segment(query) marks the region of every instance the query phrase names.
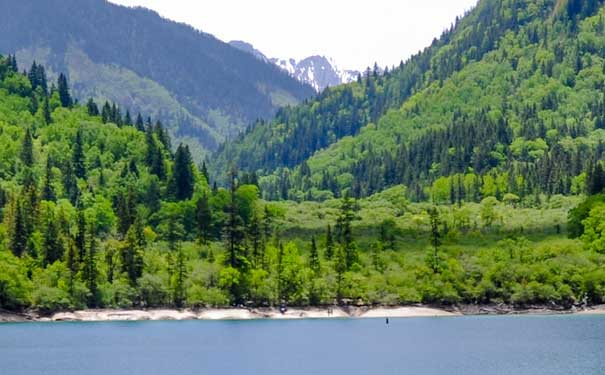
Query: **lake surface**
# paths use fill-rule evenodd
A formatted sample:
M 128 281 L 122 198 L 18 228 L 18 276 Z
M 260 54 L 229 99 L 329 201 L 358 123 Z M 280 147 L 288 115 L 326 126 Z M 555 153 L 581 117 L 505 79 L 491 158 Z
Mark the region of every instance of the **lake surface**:
M 383 319 L 312 320 L 290 321 L 207 321 L 100 323 L 32 323 L 0 325 L 0 374 L 5 375 L 77 375 L 165 374 L 169 375 L 206 374 L 274 374 L 278 375 L 397 374 L 425 374 L 470 375 L 479 374 L 544 375 L 605 374 L 605 316 L 518 316 L 514 317 L 479 317 L 391 319 L 388 326 Z

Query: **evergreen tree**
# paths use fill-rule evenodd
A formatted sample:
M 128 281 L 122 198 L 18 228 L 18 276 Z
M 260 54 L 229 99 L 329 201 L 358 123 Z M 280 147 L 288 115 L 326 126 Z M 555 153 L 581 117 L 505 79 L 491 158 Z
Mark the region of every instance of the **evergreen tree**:
M 230 171 L 230 194 L 229 203 L 226 208 L 227 219 L 227 223 L 225 227 L 225 234 L 227 253 L 226 261 L 229 266 L 236 269 L 240 269 L 245 266 L 246 259 L 244 257 L 242 253 L 242 243 L 244 238 L 243 221 L 239 214 L 239 210 L 236 197 L 237 183 L 236 178 L 237 174 L 234 169 Z
M 135 125 L 136 129 L 142 132 L 146 131 L 143 119 L 140 113 L 138 113 L 135 123 Z
M 59 236 L 59 229 L 57 223 L 53 214 L 49 214 L 46 220 L 43 243 L 44 264 L 47 265 L 54 263 L 54 262 L 62 259 L 64 252 L 63 244 Z
M 87 111 L 90 116 L 99 116 L 99 110 L 97 105 L 94 101 L 93 98 L 89 98 L 89 99 L 86 106 L 87 107 Z
M 438 251 L 441 244 L 441 235 L 439 230 L 440 220 L 439 213 L 436 207 L 434 207 L 429 210 L 429 214 L 431 227 L 431 242 L 433 253 L 431 258 L 430 256 L 430 265 L 433 272 L 437 273 L 440 268 Z
M 174 199 L 178 201 L 187 200 L 192 197 L 194 188 L 194 180 L 192 158 L 188 146 L 180 144 L 176 152 L 172 178 L 170 182 L 170 193 Z
M 109 102 L 106 101 L 102 108 L 101 114 L 102 122 L 105 123 L 112 121 L 112 110 L 110 105 Z
M 52 123 L 52 120 L 50 108 L 49 101 L 48 97 L 45 97 L 43 103 L 43 116 L 44 120 L 47 125 Z
M 69 92 L 69 88 L 66 77 L 62 72 L 59 76 L 57 83 L 58 91 L 61 104 L 61 107 L 68 108 L 72 107 L 73 103 L 71 96 Z
M 334 241 L 331 227 L 328 223 L 326 234 L 326 245 L 325 243 L 326 250 L 325 255 L 326 259 L 330 260 L 333 258 L 334 254 Z
M 141 247 L 139 245 L 134 227 L 133 225 L 128 231 L 125 239 L 120 250 L 121 268 L 122 272 L 126 274 L 131 285 L 134 286 L 137 284 L 137 280 L 142 276 L 143 266 L 143 256 Z
M 10 239 L 10 247 L 14 255 L 19 257 L 23 255 L 27 248 L 28 237 L 25 225 L 25 220 L 23 211 L 22 206 L 18 199 L 13 199 L 12 206 L 13 215 L 12 222 L 11 234 Z
M 86 253 L 87 231 L 87 227 L 86 218 L 83 211 L 80 207 L 77 214 L 77 229 L 75 239 L 75 247 L 77 251 L 78 259 L 81 262 L 85 260 Z
M 42 191 L 42 200 L 51 201 L 55 202 L 57 198 L 52 182 L 53 177 L 52 174 L 52 167 L 53 163 L 51 158 L 49 154 L 46 161 L 45 174 L 44 183 Z
M 63 185 L 66 196 L 70 201 L 72 205 L 76 205 L 79 198 L 80 193 L 73 167 L 72 161 L 70 159 L 66 164 L 64 171 L 63 178 Z
M 210 238 L 212 225 L 212 213 L 209 204 L 208 197 L 205 193 L 201 198 L 198 199 L 196 206 L 197 210 L 196 211 L 197 226 L 198 232 L 198 237 L 201 243 L 206 244 Z
M 30 129 L 27 128 L 22 142 L 20 158 L 24 165 L 28 167 L 33 167 L 34 163 L 33 140 Z
M 75 176 L 78 178 L 86 179 L 85 155 L 84 150 L 82 130 L 79 128 L 76 134 L 76 138 L 74 143 L 72 155 L 72 160 Z
M 252 220 L 250 222 L 248 230 L 248 236 L 250 240 L 250 244 L 252 249 L 252 260 L 256 267 L 264 263 L 264 253 L 262 243 L 262 236 L 260 224 L 260 220 L 256 214 L 253 214 Z
M 309 258 L 309 266 L 314 273 L 315 275 L 319 275 L 321 270 L 321 266 L 320 261 L 318 249 L 316 244 L 315 237 L 311 237 L 311 246 Z
M 98 307 L 100 301 L 100 297 L 98 287 L 98 274 L 97 261 L 96 259 L 97 255 L 96 246 L 97 248 L 96 237 L 96 231 L 94 225 L 90 225 L 88 229 L 89 235 L 89 241 L 88 248 L 85 255 L 84 261 L 83 278 L 89 291 L 88 307 Z M 111 266 L 109 272 L 113 272 Z M 108 277 L 112 277 L 110 274 Z
M 133 125 L 131 116 L 129 110 L 127 110 L 124 119 L 124 124 L 128 126 L 132 126 Z
M 357 248 L 354 242 L 352 231 L 352 223 L 355 218 L 354 211 L 354 202 L 347 193 L 342 201 L 339 217 L 338 217 L 336 226 L 338 242 L 345 250 L 347 263 L 347 270 L 358 260 Z
M 263 240 L 265 245 L 268 243 L 273 234 L 273 216 L 269 209 L 268 205 L 265 205 L 264 208 L 262 228 L 263 232 Z
M 70 296 L 74 297 L 74 286 L 77 276 L 79 269 L 79 262 L 78 258 L 77 251 L 73 243 L 69 243 L 66 255 L 66 265 L 69 271 L 69 276 L 68 287 Z

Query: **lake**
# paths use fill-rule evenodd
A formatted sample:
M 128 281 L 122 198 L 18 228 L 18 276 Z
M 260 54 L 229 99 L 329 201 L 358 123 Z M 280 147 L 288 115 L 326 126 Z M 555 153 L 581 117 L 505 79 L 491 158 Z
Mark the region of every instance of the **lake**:
M 350 319 L 279 321 L 269 320 L 247 321 L 204 321 L 97 323 L 29 323 L 0 325 L 0 375 L 73 375 L 167 374 L 171 375 L 202 374 L 277 374 L 281 375 L 362 374 L 374 375 L 391 374 L 477 374 L 546 375 L 605 374 L 605 316 L 566 316 L 509 316 L 391 319 L 388 326 L 383 319 Z

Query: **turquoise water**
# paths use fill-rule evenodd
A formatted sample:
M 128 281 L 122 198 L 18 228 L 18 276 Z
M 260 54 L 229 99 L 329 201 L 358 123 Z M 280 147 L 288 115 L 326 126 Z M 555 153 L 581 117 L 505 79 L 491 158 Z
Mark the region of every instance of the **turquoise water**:
M 275 321 L 219 321 L 100 323 L 32 323 L 0 325 L 0 375 L 83 374 L 95 375 L 146 374 L 277 374 L 281 375 L 394 374 L 479 374 L 544 375 L 605 374 L 605 316 L 525 316 L 521 317 L 480 317 L 391 319 L 388 327 L 383 319 Z

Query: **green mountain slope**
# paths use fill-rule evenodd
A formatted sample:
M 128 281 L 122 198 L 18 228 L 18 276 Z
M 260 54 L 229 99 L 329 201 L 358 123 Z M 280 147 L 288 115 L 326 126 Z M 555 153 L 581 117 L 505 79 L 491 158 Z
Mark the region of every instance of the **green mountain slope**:
M 476 200 L 493 195 L 502 198 L 507 192 L 523 198 L 539 192 L 567 194 L 584 190 L 585 172 L 601 157 L 604 120 L 604 13 L 601 1 L 495 1 L 485 0 L 430 47 L 399 68 L 384 75 L 368 74 L 361 82 L 335 89 L 306 105 L 283 111 L 272 123 L 256 125 L 236 143 L 225 146 L 217 159 L 224 163 L 233 160 L 242 168 L 259 173 L 264 194 L 269 198 L 322 199 L 340 195 L 347 190 L 358 196 L 366 196 L 392 185 L 405 184 L 411 199 L 458 200 Z M 418 78 L 407 96 L 392 87 L 406 87 L 412 76 Z M 324 110 L 344 96 L 353 97 L 336 110 Z M 270 139 L 265 146 L 260 139 Z
M 229 189 L 209 188 L 205 167 L 196 168 L 188 148 L 180 144 L 172 154 L 171 139 L 160 123 L 144 123 L 106 107 L 100 111 L 94 103 L 74 104 L 64 75 L 53 86 L 40 65 L 22 74 L 13 57 L 0 59 L 0 288 L 0 311 L 34 310 L 43 314 L 86 308 L 173 308 L 245 305 L 250 307 L 287 305 L 322 306 L 337 304 L 382 305 L 416 304 L 508 304 L 521 307 L 537 304 L 561 308 L 605 302 L 605 253 L 603 246 L 604 195 L 596 195 L 571 212 L 572 233 L 584 241 L 565 238 L 565 219 L 570 208 L 581 200 L 577 197 L 554 197 L 521 207 L 516 200 L 487 198 L 481 204 L 439 205 L 408 202 L 403 186 L 395 187 L 356 202 L 349 198 L 320 202 L 268 202 L 260 200 L 257 186 L 246 184 L 252 176 L 231 175 Z M 491 125 L 471 128 L 486 139 L 492 131 L 499 135 L 500 124 Z M 605 171 L 595 170 L 595 191 L 605 188 Z M 457 116 L 463 130 L 470 126 Z
M 34 60 L 46 66 L 50 73 L 62 71 L 69 75 L 76 97 L 86 100 L 90 94 L 98 101 L 108 99 L 133 113 L 144 112 L 167 123 L 172 134 L 178 139 L 193 139 L 204 151 L 213 150 L 227 137 L 235 135 L 247 124 L 259 118 L 270 118 L 280 106 L 297 103 L 314 93 L 311 87 L 303 85 L 280 70 L 189 26 L 169 21 L 146 9 L 121 7 L 102 0 L 5 1 L 0 16 L 0 53 L 16 54 L 20 65 L 29 68 Z M 40 25 L 34 30 L 30 28 L 30 24 Z

